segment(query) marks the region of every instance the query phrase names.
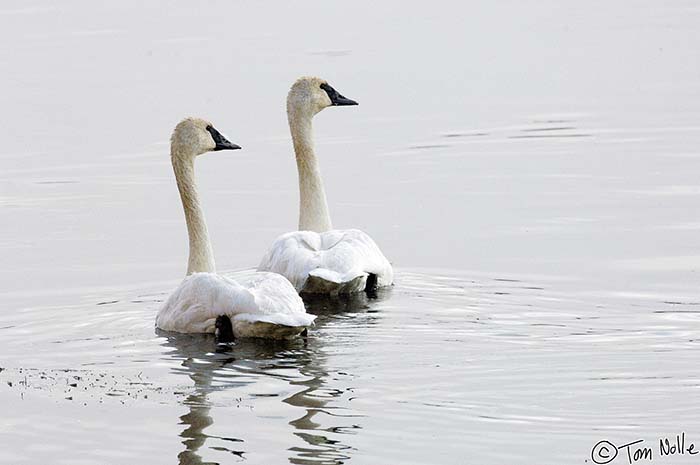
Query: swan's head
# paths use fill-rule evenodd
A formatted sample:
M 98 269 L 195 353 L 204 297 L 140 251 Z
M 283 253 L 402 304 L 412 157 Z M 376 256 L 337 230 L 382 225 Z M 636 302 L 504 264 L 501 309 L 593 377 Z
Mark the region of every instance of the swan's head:
M 171 138 L 171 146 L 173 154 L 181 154 L 184 156 L 196 156 L 210 151 L 229 150 L 240 149 L 241 147 L 232 143 L 217 130 L 214 127 L 211 123 L 205 120 L 197 118 L 186 118 L 179 123 L 175 128 Z
M 337 91 L 323 79 L 316 77 L 300 77 L 292 86 L 288 94 L 287 101 L 287 105 L 288 113 L 300 114 L 309 116 L 313 116 L 325 108 L 332 106 L 338 106 L 359 105 L 356 101 L 346 98 Z
M 217 343 L 224 343 L 233 342 L 235 338 L 233 331 L 232 324 L 230 318 L 226 315 L 220 315 L 216 318 L 215 325 L 215 337 Z

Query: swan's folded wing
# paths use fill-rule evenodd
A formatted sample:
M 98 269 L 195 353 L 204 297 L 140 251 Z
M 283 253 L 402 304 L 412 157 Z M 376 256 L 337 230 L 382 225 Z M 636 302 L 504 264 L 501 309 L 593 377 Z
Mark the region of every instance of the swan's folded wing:
M 310 271 L 317 267 L 319 262 L 322 243 L 320 235 L 314 232 L 306 231 L 298 231 L 285 234 L 277 238 L 262 260 L 258 268 L 260 270 L 278 273 L 287 278 L 298 292 L 302 289 Z
M 156 324 L 160 329 L 186 333 L 214 333 L 216 317 L 225 314 L 234 320 L 252 323 L 261 322 L 292 327 L 309 326 L 316 316 L 306 313 L 303 302 L 291 284 L 283 277 L 277 274 L 256 272 L 248 275 L 238 282 L 220 275 L 209 273 L 196 273 L 188 276 L 170 296 L 157 315 Z
M 188 333 L 213 333 L 216 316 L 223 314 L 232 315 L 238 313 L 254 312 L 257 306 L 254 296 L 247 290 L 234 281 L 219 275 L 211 273 L 194 273 L 186 278 L 169 297 L 161 308 L 156 319 L 157 327 L 164 330 Z
M 318 276 L 324 273 L 329 276 L 334 275 L 320 270 L 329 270 L 335 273 L 342 282 L 349 282 L 363 275 L 372 274 L 377 275 L 377 285 L 382 286 L 390 285 L 393 281 L 393 270 L 390 264 L 372 238 L 361 230 L 353 229 L 334 231 L 341 234 L 330 235 L 323 232 L 324 252 L 317 271 L 313 274 Z
M 350 230 L 334 230 L 321 233 L 302 231 L 288 233 L 278 238 L 261 262 L 259 269 L 279 273 L 287 277 L 298 291 L 304 290 L 310 276 L 320 282 L 313 288 L 321 290 L 332 288 L 334 284 L 342 285 L 366 277 L 369 273 L 377 275 L 379 287 L 393 283 L 393 273 L 391 265 L 371 238 L 360 230 L 352 229 Z
M 294 327 L 307 326 L 311 325 L 316 317 L 306 312 L 303 302 L 290 282 L 284 277 L 276 273 L 258 272 L 240 282 L 253 297 L 256 308 L 254 312 L 236 314 L 236 319 L 251 322 L 263 322 Z

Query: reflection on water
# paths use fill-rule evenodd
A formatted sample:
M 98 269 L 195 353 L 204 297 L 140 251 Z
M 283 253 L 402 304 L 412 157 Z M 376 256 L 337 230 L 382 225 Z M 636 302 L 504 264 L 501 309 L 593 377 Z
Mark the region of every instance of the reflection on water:
M 239 405 L 242 400 L 235 395 L 239 388 L 250 386 L 249 395 L 258 398 L 268 396 L 293 407 L 299 416 L 289 421 L 290 432 L 305 443 L 289 447 L 291 464 L 332 464 L 343 463 L 351 457 L 353 447 L 334 437 L 359 433 L 362 416 L 336 404 L 336 400 L 342 401 L 344 390 L 326 387 L 326 380 L 330 375 L 325 368 L 324 342 L 317 333 L 327 325 L 350 320 L 353 327 L 366 328 L 372 324 L 373 305 L 387 299 L 392 288 L 384 288 L 369 296 L 364 293 L 349 296 L 329 297 L 311 296 L 304 298 L 308 311 L 319 316 L 308 338 L 288 341 L 240 340 L 233 344 L 216 344 L 212 336 L 175 334 L 156 329 L 156 333 L 167 341 L 162 346 L 170 351 L 168 355 L 182 362 L 175 372 L 189 377 L 193 384 L 192 390 L 182 401 L 189 411 L 179 417 L 184 428 L 181 435 L 184 448 L 177 456 L 181 465 L 212 463 L 202 457 L 213 451 L 230 454 L 244 460 L 247 454 L 245 438 L 213 436 L 204 431 L 217 420 L 212 413 L 210 394 L 230 392 Z M 253 385 L 268 376 L 288 384 L 289 395 L 256 393 Z M 233 415 L 229 404 L 215 410 L 215 414 Z
M 182 365 L 194 384 L 194 389 L 182 402 L 189 408 L 189 412 L 180 417 L 181 423 L 186 426 L 181 435 L 184 448 L 178 455 L 179 463 L 184 464 L 190 464 L 194 465 L 204 463 L 198 453 L 199 450 L 205 442 L 204 430 L 214 422 L 209 414 L 210 408 L 207 397 L 211 387 L 212 371 L 218 367 L 225 365 L 226 360 L 206 360 L 206 357 L 215 344 L 213 337 L 205 335 L 183 335 L 169 333 L 155 329 L 159 335 L 166 338 L 166 346 L 173 348 L 176 357 L 182 359 Z
M 163 293 L 150 289 L 92 299 L 84 305 L 38 308 L 0 317 L 0 334 L 5 344 L 0 373 L 0 406 L 12 417 L 46 425 L 45 446 L 73 464 L 76 441 L 99 443 L 101 439 L 94 431 L 125 425 L 112 435 L 117 444 L 128 443 L 134 452 L 108 447 L 95 448 L 90 463 L 112 463 L 116 453 L 146 461 L 167 455 L 182 464 L 257 463 L 335 464 L 352 462 L 393 463 L 450 463 L 468 453 L 481 458 L 480 463 L 503 463 L 513 456 L 539 456 L 553 431 L 557 431 L 556 457 L 565 464 L 577 461 L 600 439 L 600 430 L 622 441 L 632 433 L 653 435 L 660 429 L 681 425 L 688 430 L 700 429 L 700 406 L 688 403 L 700 382 L 687 368 L 695 359 L 700 331 L 697 300 L 672 292 L 652 296 L 648 294 L 588 293 L 571 289 L 573 284 L 555 277 L 483 274 L 440 270 L 428 271 L 396 270 L 396 286 L 380 290 L 375 298 L 360 294 L 351 299 L 308 299 L 306 305 L 319 317 L 308 338 L 289 341 L 240 340 L 231 345 L 217 345 L 212 336 L 171 334 L 154 330 L 153 319 Z M 30 441 L 32 430 L 17 425 L 4 433 L 13 441 Z M 442 452 L 424 446 L 426 437 L 445 448 Z M 135 423 L 112 421 L 133 414 Z M 72 428 L 63 428 L 61 418 L 71 419 Z M 0 459 L 7 461 L 12 456 L 0 451 Z

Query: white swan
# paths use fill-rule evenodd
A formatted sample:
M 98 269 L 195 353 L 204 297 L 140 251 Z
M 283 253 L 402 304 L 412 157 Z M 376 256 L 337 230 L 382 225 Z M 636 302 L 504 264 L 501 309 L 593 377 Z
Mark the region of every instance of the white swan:
M 235 337 L 257 337 L 284 338 L 297 335 L 313 322 L 315 316 L 306 313 L 303 302 L 287 279 L 275 273 L 256 272 L 240 283 L 216 274 L 212 249 L 206 224 L 195 187 L 194 161 L 197 156 L 206 152 L 241 148 L 225 139 L 208 121 L 188 117 L 176 126 L 171 139 L 171 159 L 185 214 L 189 238 L 189 255 L 187 276 L 180 285 L 170 296 L 159 311 L 156 320 L 157 328 L 184 333 L 216 333 L 223 341 Z
M 357 105 L 358 103 L 341 95 L 324 80 L 314 77 L 302 77 L 293 84 L 287 98 L 287 114 L 295 152 L 299 178 L 300 200 L 299 231 L 287 233 L 277 238 L 262 260 L 258 270 L 277 272 L 288 278 L 300 293 L 345 294 L 390 285 L 393 281 L 393 269 L 373 240 L 365 233 L 355 229 L 333 231 L 317 159 L 313 147 L 312 119 L 319 112 L 329 106 Z

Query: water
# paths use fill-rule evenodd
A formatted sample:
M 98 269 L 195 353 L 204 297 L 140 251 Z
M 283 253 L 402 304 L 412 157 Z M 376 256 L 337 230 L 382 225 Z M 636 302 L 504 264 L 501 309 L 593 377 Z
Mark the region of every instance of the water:
M 699 407 L 692 401 L 700 383 L 692 368 L 697 347 L 698 304 L 651 301 L 647 299 L 593 299 L 588 295 L 556 291 L 558 282 L 541 279 L 536 283 L 475 273 L 464 274 L 435 270 L 430 272 L 400 271 L 397 287 L 381 291 L 375 300 L 360 296 L 352 301 L 332 302 L 322 300 L 309 302 L 309 308 L 320 316 L 308 342 L 273 343 L 241 342 L 228 351 L 216 346 L 211 337 L 153 333 L 154 304 L 166 294 L 143 290 L 100 303 L 92 295 L 77 299 L 73 306 L 29 308 L 3 320 L 4 350 L 0 401 L 5 415 L 3 436 L 7 444 L 33 444 L 21 453 L 3 451 L 7 463 L 120 463 L 131 460 L 153 463 L 226 463 L 244 459 L 257 463 L 279 462 L 288 457 L 291 463 L 461 463 L 465 456 L 492 464 L 528 457 L 577 463 L 599 439 L 641 437 L 697 426 Z
M 658 438 L 686 431 L 689 441 L 700 440 L 695 362 L 700 330 L 697 266 L 700 247 L 697 173 L 700 169 L 700 65 L 698 55 L 700 8 L 693 2 L 637 3 L 509 2 L 426 5 L 312 2 L 268 5 L 222 2 L 199 5 L 123 2 L 97 6 L 81 1 L 54 3 L 5 2 L 0 9 L 0 40 L 2 132 L 0 187 L 0 392 L 0 462 L 5 463 L 393 463 L 591 463 L 591 447 L 604 438 L 618 445 L 640 439 L 655 449 Z M 161 334 L 152 325 L 160 301 L 179 283 L 186 264 L 186 232 L 168 158 L 168 137 L 177 119 L 190 114 L 207 117 L 243 151 L 207 155 L 198 159 L 198 178 L 219 269 L 237 270 L 254 266 L 274 237 L 296 225 L 296 175 L 283 107 L 288 85 L 304 73 L 322 75 L 360 107 L 327 109 L 316 118 L 317 144 L 334 224 L 369 231 L 397 268 L 396 285 L 373 299 L 307 303 L 320 317 L 309 339 L 284 345 L 243 342 L 219 352 L 210 337 Z M 687 454 L 668 463 L 693 463 Z M 613 463 L 626 462 L 623 450 Z

